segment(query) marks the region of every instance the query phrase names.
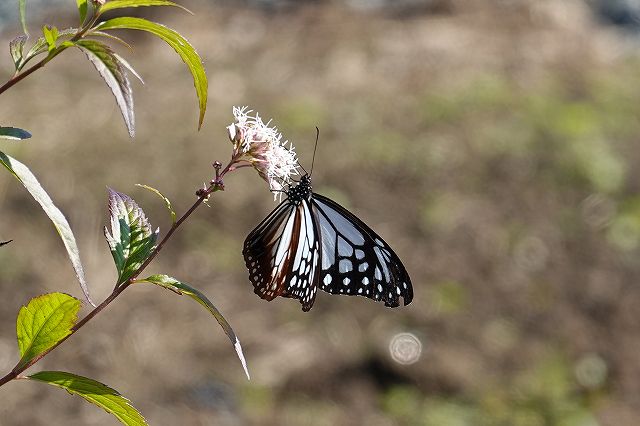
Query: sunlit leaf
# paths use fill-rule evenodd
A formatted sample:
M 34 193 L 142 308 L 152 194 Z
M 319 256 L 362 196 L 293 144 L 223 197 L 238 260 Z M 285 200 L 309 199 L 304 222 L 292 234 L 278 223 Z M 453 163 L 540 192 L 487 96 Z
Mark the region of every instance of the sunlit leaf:
M 76 0 L 79 14 L 80 18 L 80 26 L 81 24 L 81 27 L 85 20 L 87 15 L 88 7 L 87 0 Z
M 54 25 L 53 27 L 49 26 L 43 26 L 43 34 L 45 39 L 47 43 L 48 49 L 49 52 L 53 51 L 56 47 L 56 42 L 58 38 L 59 34 L 58 30 Z
M 9 127 L 0 127 L 0 139 L 17 140 L 22 140 L 31 138 L 32 135 L 28 132 L 24 130 L 19 128 Z
M 109 205 L 111 228 L 111 232 L 105 227 L 104 232 L 118 271 L 118 284 L 123 283 L 133 275 L 144 262 L 155 247 L 159 230 L 153 231 L 142 209 L 128 196 L 113 190 L 109 188 Z
M 83 398 L 87 401 L 98 406 L 114 416 L 122 423 L 128 426 L 146 426 L 147 422 L 138 410 L 133 407 L 128 400 L 115 390 L 103 384 L 92 379 L 61 371 L 42 371 L 29 376 L 28 379 L 40 381 L 64 389 L 70 393 L 77 395 Z
M 95 28 L 100 30 L 125 29 L 132 29 L 146 31 L 151 33 L 159 37 L 169 44 L 179 55 L 187 65 L 191 73 L 194 80 L 194 84 L 199 102 L 199 129 L 202 125 L 206 109 L 208 84 L 206 74 L 201 59 L 191 44 L 183 37 L 175 31 L 162 25 L 141 18 L 127 17 L 121 17 L 108 20 L 100 24 Z
M 170 290 L 180 295 L 185 294 L 191 297 L 207 309 L 216 319 L 233 344 L 248 379 L 250 378 L 245 358 L 239 340 L 231 327 L 224 317 L 204 294 L 186 284 L 166 275 L 153 275 L 142 280 L 162 287 Z
M 126 69 L 110 47 L 97 41 L 91 40 L 81 40 L 74 43 L 83 51 L 110 88 L 120 109 L 130 136 L 133 137 L 135 133 L 135 119 L 133 107 L 133 96 L 132 89 L 127 74 Z
M 148 190 L 154 193 L 160 197 L 165 203 L 167 210 L 168 210 L 172 220 L 172 224 L 176 222 L 176 214 L 172 207 L 170 200 L 166 197 L 158 190 L 152 187 L 145 185 L 140 184 L 136 184 L 136 186 L 138 186 Z
M 36 357 L 49 349 L 71 333 L 71 329 L 77 321 L 77 314 L 81 306 L 80 300 L 63 293 L 51 293 L 34 298 L 25 306 L 20 309 L 17 319 L 16 330 L 21 359 L 18 365 L 23 366 Z
M 28 62 L 35 57 L 43 53 L 48 52 L 49 44 L 44 36 L 36 40 L 36 41 L 24 57 L 20 65 L 20 69 L 24 68 L 27 62 Z M 58 31 L 58 39 L 70 38 L 74 36 L 78 30 L 74 28 L 70 28 Z
M 27 29 L 26 20 L 26 0 L 19 0 L 20 19 L 22 27 L 23 27 L 23 31 L 25 35 L 29 35 L 29 33 Z
M 54 204 L 49 196 L 40 184 L 37 179 L 26 166 L 8 155 L 0 151 L 0 163 L 10 171 L 25 187 L 32 196 L 41 206 L 54 225 L 62 240 L 75 272 L 83 293 L 88 301 L 95 306 L 90 297 L 76 241 L 68 222 L 63 214 Z
M 111 0 L 105 4 L 100 10 L 101 13 L 117 9 L 134 7 L 149 6 L 172 6 L 180 8 L 190 13 L 191 13 L 188 9 L 180 5 L 170 1 L 164 0 Z
M 20 66 L 23 56 L 24 46 L 28 38 L 26 35 L 22 35 L 15 38 L 10 42 L 10 52 L 15 65 L 15 69 L 18 70 Z
M 144 80 L 142 78 L 132 66 L 123 58 L 119 55 L 115 53 L 114 52 L 114 56 L 118 61 L 123 66 L 130 72 L 143 84 L 144 84 Z

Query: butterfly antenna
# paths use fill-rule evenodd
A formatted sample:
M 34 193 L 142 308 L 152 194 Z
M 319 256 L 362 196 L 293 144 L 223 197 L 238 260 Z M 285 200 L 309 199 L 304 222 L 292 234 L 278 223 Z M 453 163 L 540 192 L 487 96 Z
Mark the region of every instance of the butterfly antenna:
M 313 170 L 314 163 L 315 159 L 316 152 L 318 144 L 319 136 L 319 129 L 316 125 L 316 138 L 313 155 L 312 160 L 311 171 L 310 175 L 312 174 Z

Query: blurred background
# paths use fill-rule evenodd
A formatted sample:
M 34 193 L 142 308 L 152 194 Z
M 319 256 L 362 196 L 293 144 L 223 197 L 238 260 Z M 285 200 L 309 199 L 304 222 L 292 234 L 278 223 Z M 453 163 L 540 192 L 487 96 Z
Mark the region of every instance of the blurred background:
M 160 199 L 133 185 L 140 182 L 161 189 L 182 213 L 195 200 L 194 191 L 213 176 L 212 161 L 227 161 L 231 147 L 226 134 L 233 105 L 248 105 L 273 121 L 295 146 L 304 166 L 310 165 L 317 125 L 321 133 L 314 172 L 314 188 L 355 212 L 392 244 L 412 276 L 416 299 L 408 306 L 391 310 L 368 299 L 320 294 L 312 311 L 303 314 L 297 301 L 281 299 L 268 303 L 255 296 L 240 252 L 245 235 L 275 206 L 264 182 L 247 168 L 226 177 L 226 188 L 189 220 L 148 270 L 172 275 L 206 292 L 231 323 L 243 344 L 253 380 L 247 381 L 228 339 L 207 312 L 191 300 L 151 286 L 132 288 L 74 337 L 33 368 L 64 370 L 98 379 L 125 394 L 153 425 L 406 425 L 623 426 L 640 424 L 640 168 L 639 1 L 468 0 L 182 1 L 196 16 L 174 9 L 138 9 L 131 12 L 166 24 L 184 34 L 201 53 L 210 79 L 209 104 L 204 129 L 197 133 L 197 103 L 186 67 L 169 47 L 145 34 L 122 33 L 135 47 L 133 52 L 120 51 L 146 80 L 144 86 L 134 82 L 138 136 L 130 141 L 109 90 L 82 53 L 69 51 L 3 95 L 0 110 L 2 124 L 25 128 L 35 135 L 26 143 L 2 142 L 2 150 L 28 164 L 66 215 L 75 231 L 94 299 L 101 300 L 110 293 L 116 275 L 101 229 L 107 222 L 106 186 L 132 195 L 162 232 L 170 226 Z M 14 324 L 18 309 L 34 296 L 55 290 L 81 295 L 58 236 L 45 215 L 16 180 L 5 173 L 0 178 L 0 240 L 15 240 L 0 250 L 0 371 L 9 371 L 18 358 Z M 36 383 L 14 382 L 0 388 L 2 425 L 112 425 L 115 419 L 78 398 Z M 76 24 L 74 1 L 28 1 L 32 33 L 47 22 L 62 28 Z M 20 33 L 14 1 L 0 2 L 1 45 Z M 8 49 L 2 60 L 3 81 L 13 73 Z

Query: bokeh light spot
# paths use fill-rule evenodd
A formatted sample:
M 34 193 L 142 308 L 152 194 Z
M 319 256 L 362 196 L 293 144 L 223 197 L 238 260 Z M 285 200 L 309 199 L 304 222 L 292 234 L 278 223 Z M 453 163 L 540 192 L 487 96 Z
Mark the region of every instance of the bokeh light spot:
M 392 338 L 389 345 L 389 349 L 392 359 L 399 364 L 407 365 L 412 364 L 418 361 L 421 355 L 422 349 L 422 343 L 416 336 L 410 333 L 399 333 Z

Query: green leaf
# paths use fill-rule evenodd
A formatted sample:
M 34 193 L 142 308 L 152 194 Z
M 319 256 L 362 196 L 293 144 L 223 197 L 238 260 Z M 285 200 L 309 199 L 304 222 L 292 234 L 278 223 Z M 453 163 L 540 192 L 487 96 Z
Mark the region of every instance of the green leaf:
M 146 426 L 147 422 L 138 410 L 133 407 L 128 400 L 115 390 L 103 384 L 92 379 L 61 371 L 42 371 L 26 377 L 29 379 L 46 383 L 64 389 L 70 393 L 77 395 L 83 398 L 87 401 L 100 407 L 117 418 L 122 423 L 128 426 Z
M 111 0 L 101 7 L 100 14 L 109 11 L 117 9 L 134 7 L 147 6 L 172 6 L 180 8 L 190 13 L 191 13 L 188 9 L 180 5 L 170 1 L 164 0 Z
M 206 110 L 208 84 L 206 74 L 201 59 L 191 44 L 183 37 L 175 31 L 162 25 L 141 18 L 127 17 L 120 17 L 103 22 L 95 28 L 99 30 L 126 29 L 140 30 L 149 32 L 159 37 L 169 44 L 179 55 L 189 68 L 194 80 L 194 84 L 199 102 L 200 115 L 198 128 L 201 128 Z
M 52 222 L 61 238 L 70 259 L 83 293 L 91 305 L 95 306 L 90 297 L 76 241 L 68 222 L 63 214 L 55 205 L 45 190 L 40 184 L 37 179 L 26 166 L 15 159 L 0 151 L 0 163 L 12 173 L 24 186 L 31 195 L 40 205 Z
M 23 69 L 27 62 L 28 62 L 36 56 L 43 53 L 48 52 L 49 48 L 48 42 L 44 36 L 37 40 L 30 49 L 26 56 L 21 61 L 19 69 Z M 78 29 L 72 28 L 67 28 L 69 29 L 62 30 L 58 32 L 58 39 L 69 38 L 73 37 L 77 33 Z
M 22 367 L 34 358 L 46 351 L 71 333 L 71 329 L 77 321 L 77 314 L 82 304 L 78 299 L 63 293 L 51 293 L 34 298 L 25 306 L 20 309 L 17 319 L 17 337 L 21 358 L 18 366 Z
M 0 139 L 17 140 L 22 140 L 31 138 L 32 135 L 28 132 L 24 130 L 19 128 L 9 127 L 0 127 Z
M 20 66 L 23 56 L 24 46 L 28 38 L 26 35 L 22 35 L 15 38 L 9 44 L 10 48 L 10 52 L 15 65 L 15 69 L 18 70 Z
M 128 64 L 124 65 L 110 47 L 100 42 L 92 40 L 80 40 L 75 43 L 85 54 L 95 67 L 98 72 L 103 78 L 111 90 L 120 109 L 130 136 L 134 138 L 135 132 L 135 119 L 133 105 L 133 94 L 126 70 Z
M 48 51 L 51 52 L 56 49 L 56 42 L 58 38 L 59 34 L 58 29 L 54 26 L 49 26 L 45 25 L 43 28 L 43 34 L 48 46 Z
M 166 197 L 158 190 L 152 187 L 145 185 L 141 184 L 137 184 L 135 185 L 145 189 L 146 189 L 154 193 L 160 197 L 165 203 L 167 210 L 168 210 L 172 220 L 172 223 L 175 224 L 176 220 L 176 214 L 172 207 L 170 200 Z
M 111 232 L 105 227 L 104 232 L 119 274 L 117 284 L 121 284 L 130 278 L 146 260 L 155 247 L 159 231 L 152 231 L 151 226 L 142 209 L 128 196 L 113 190 L 109 188 L 109 204 L 111 227 Z
M 144 82 L 142 78 L 137 72 L 125 59 L 118 55 L 118 54 L 114 53 L 114 56 L 122 66 L 123 66 L 130 72 L 143 84 L 144 84 Z
M 85 21 L 87 15 L 88 9 L 88 7 L 87 0 L 76 0 L 79 14 L 80 18 L 80 26 L 82 26 Z
M 29 35 L 26 24 L 26 0 L 19 0 L 20 19 L 23 29 L 23 31 L 25 35 Z
M 204 294 L 186 284 L 166 275 L 153 275 L 142 280 L 162 287 L 170 290 L 180 295 L 185 294 L 191 297 L 207 309 L 216 319 L 231 341 L 241 362 L 246 375 L 250 381 L 250 377 L 245 358 L 239 340 L 231 327 L 224 317 Z

